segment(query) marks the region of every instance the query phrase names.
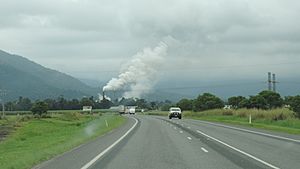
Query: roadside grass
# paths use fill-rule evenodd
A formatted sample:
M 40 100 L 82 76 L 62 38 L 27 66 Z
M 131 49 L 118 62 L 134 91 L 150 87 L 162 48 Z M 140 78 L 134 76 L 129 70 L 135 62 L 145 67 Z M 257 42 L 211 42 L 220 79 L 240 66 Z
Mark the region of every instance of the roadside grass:
M 88 113 L 88 112 L 81 110 L 49 110 L 48 113 L 51 114 L 60 114 L 72 112 L 87 113 Z M 5 114 L 10 115 L 14 115 L 21 114 L 19 115 L 28 114 L 32 114 L 32 112 L 30 111 L 5 111 Z M 114 113 L 115 111 L 116 110 L 106 109 L 94 109 L 93 108 L 92 113 Z
M 276 131 L 292 134 L 300 134 L 300 119 L 295 118 L 294 112 L 290 110 L 285 108 L 268 110 L 248 109 L 238 109 L 236 110 L 232 109 L 228 110 L 220 109 L 209 110 L 200 112 L 184 111 L 183 113 L 183 117 L 192 119 L 209 121 L 214 122 L 218 122 L 230 124 L 240 125 Z M 154 115 L 167 116 L 168 112 L 164 111 L 151 111 L 146 114 L 150 115 Z M 249 117 L 251 113 L 252 122 L 253 123 L 249 124 Z
M 99 114 L 95 115 L 84 115 L 77 113 L 70 112 L 70 115 L 56 115 L 52 118 L 32 119 L 20 122 L 16 130 L 3 141 L 0 142 L 0 169 L 26 169 L 31 167 L 73 148 L 79 145 L 100 135 L 102 135 L 122 125 L 126 120 L 124 117 L 113 114 L 107 114 L 99 116 Z M 108 127 L 106 126 L 105 119 L 108 123 Z

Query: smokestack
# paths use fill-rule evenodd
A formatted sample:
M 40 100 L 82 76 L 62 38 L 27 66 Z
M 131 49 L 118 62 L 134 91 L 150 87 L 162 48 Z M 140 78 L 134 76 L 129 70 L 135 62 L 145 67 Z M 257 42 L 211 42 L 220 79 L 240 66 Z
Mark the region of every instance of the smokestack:
M 105 100 L 105 93 L 103 89 L 102 97 L 103 95 L 103 100 Z
M 273 92 L 276 92 L 276 82 L 277 84 L 276 79 L 276 75 L 274 74 L 272 74 L 273 80 L 272 79 L 273 85 Z
M 272 83 L 271 76 L 271 72 L 268 72 L 268 90 L 271 91 L 272 89 Z

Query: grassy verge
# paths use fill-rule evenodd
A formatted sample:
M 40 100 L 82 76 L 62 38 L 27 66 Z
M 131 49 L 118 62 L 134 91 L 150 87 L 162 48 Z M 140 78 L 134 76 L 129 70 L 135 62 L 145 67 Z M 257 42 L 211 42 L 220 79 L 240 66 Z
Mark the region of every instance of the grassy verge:
M 57 114 L 61 114 L 75 112 L 84 113 L 88 113 L 88 112 L 81 110 L 49 110 L 48 113 L 50 114 L 52 113 Z M 15 115 L 19 114 L 21 115 L 32 114 L 32 112 L 30 111 L 5 111 L 5 114 L 8 115 Z M 115 111 L 116 110 L 106 109 L 93 109 L 92 112 L 95 113 L 114 113 Z
M 216 110 L 211 110 L 200 112 L 195 112 L 187 111 L 183 112 L 183 116 L 186 118 L 209 121 L 214 122 L 218 122 L 230 124 L 241 125 L 249 127 L 252 127 L 276 131 L 292 134 L 300 134 L 300 119 L 294 118 L 294 112 L 287 109 L 262 110 L 252 109 L 225 110 L 222 109 L 214 109 Z M 158 111 L 152 111 L 147 113 L 150 115 L 156 115 L 167 116 L 168 112 Z M 250 113 L 252 118 L 252 124 L 249 124 L 249 119 Z
M 74 113 L 70 114 L 56 115 L 55 117 L 42 119 L 31 119 L 20 123 L 16 130 L 10 135 L 4 141 L 0 142 L 0 165 L 2 169 L 23 169 L 30 168 L 39 163 L 55 156 L 81 144 L 86 141 L 92 139 L 109 131 L 123 124 L 127 120 L 124 118 L 113 114 L 100 116 L 84 115 Z M 106 126 L 105 119 L 108 123 L 108 127 Z

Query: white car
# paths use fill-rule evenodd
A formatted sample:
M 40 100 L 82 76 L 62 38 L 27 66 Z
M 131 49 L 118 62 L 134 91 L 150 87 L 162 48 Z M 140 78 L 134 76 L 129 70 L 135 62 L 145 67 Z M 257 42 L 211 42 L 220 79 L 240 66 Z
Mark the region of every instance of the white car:
M 175 117 L 179 119 L 183 118 L 182 117 L 182 112 L 180 108 L 178 107 L 171 107 L 169 110 L 169 119 L 173 119 L 171 118 Z

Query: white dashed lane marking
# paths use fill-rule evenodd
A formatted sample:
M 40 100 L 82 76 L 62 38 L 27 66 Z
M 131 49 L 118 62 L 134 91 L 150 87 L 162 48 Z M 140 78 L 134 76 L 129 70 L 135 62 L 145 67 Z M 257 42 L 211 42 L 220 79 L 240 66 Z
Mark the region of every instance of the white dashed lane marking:
M 192 140 L 192 138 L 190 137 L 186 137 L 190 140 Z
M 273 169 L 280 169 L 280 168 L 260 159 L 259 158 L 252 155 L 239 149 L 217 139 L 202 132 L 203 131 L 196 130 L 198 133 L 206 137 L 210 138 L 210 139 L 215 141 L 219 143 L 224 145 L 225 146 L 234 150 L 257 161 Z
M 205 152 L 205 153 L 209 153 L 208 152 L 205 148 L 201 147 L 201 150 Z

